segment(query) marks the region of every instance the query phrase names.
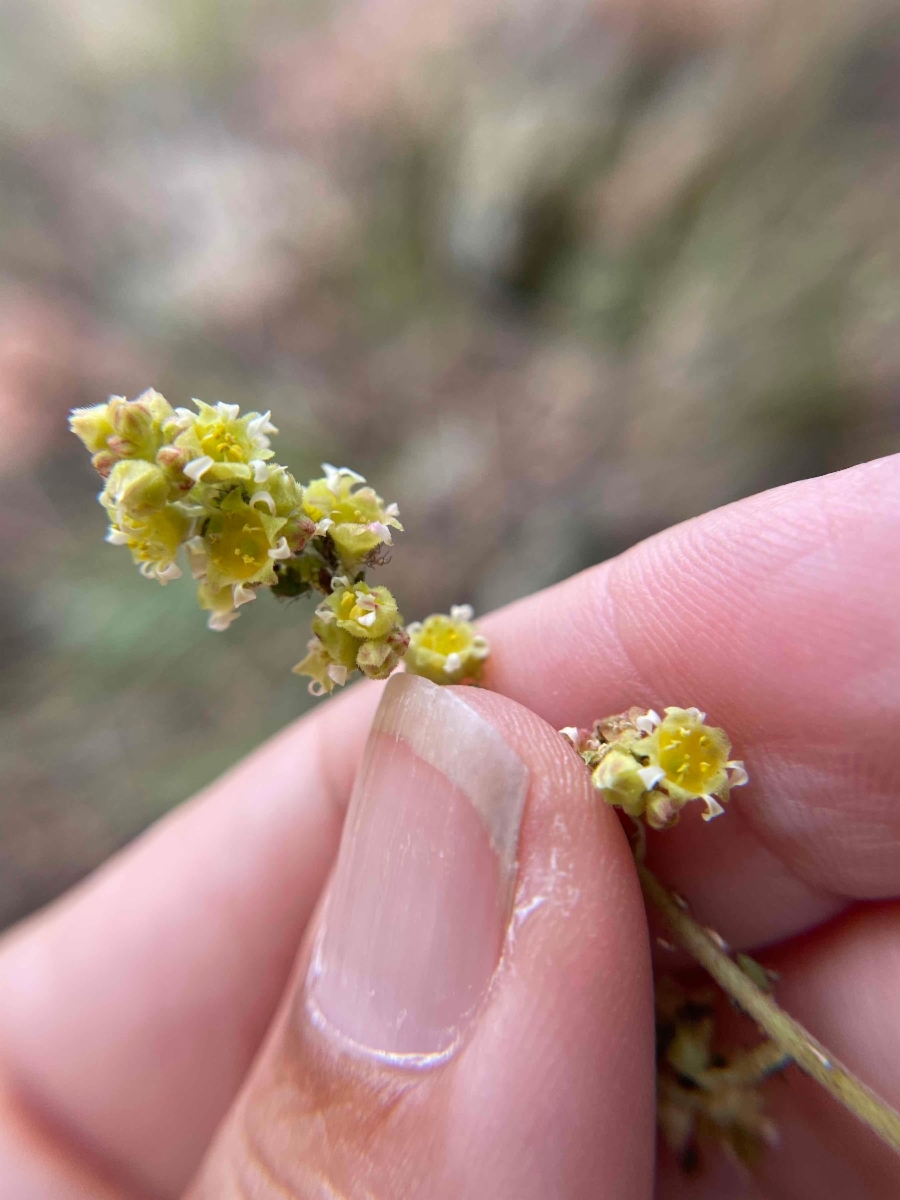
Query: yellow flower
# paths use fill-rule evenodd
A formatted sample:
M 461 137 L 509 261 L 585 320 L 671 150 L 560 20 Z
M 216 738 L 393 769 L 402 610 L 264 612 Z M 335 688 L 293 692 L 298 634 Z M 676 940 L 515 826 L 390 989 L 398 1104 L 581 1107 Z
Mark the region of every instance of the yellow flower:
M 356 662 L 361 643 L 353 634 L 341 628 L 333 621 L 329 622 L 315 616 L 312 623 L 313 637 L 308 644 L 306 657 L 293 668 L 293 673 L 310 676 L 312 681 L 309 686 L 310 694 L 319 695 L 331 692 L 336 684 L 343 687 L 352 671 L 356 669 Z
M 694 708 L 666 707 L 663 720 L 652 709 L 642 721 L 645 728 L 652 727 L 653 732 L 636 744 L 634 750 L 648 761 L 656 776 L 654 783 L 679 805 L 695 799 L 702 799 L 708 807 L 703 819 L 709 820 L 722 813 L 723 809 L 717 798 L 727 801 L 730 787 L 748 782 L 742 761 L 728 759 L 732 747 L 724 730 L 705 724 L 705 714 Z
M 209 509 L 203 518 L 200 532 L 186 544 L 192 574 L 199 583 L 198 594 L 201 606 L 212 611 L 208 627 L 217 630 L 225 630 L 238 614 L 231 611 L 255 599 L 258 588 L 272 586 L 277 582 L 276 563 L 291 558 L 292 551 L 283 533 L 288 519 L 271 514 L 274 503 L 269 495 L 252 494 L 248 500 L 242 489 L 238 487 L 231 490 L 217 507 Z
M 402 618 L 398 612 L 396 602 L 388 589 L 384 587 L 371 588 L 362 582 L 351 585 L 345 578 L 338 577 L 333 582 L 337 589 L 318 606 L 317 613 L 319 619 L 329 624 L 333 622 L 356 638 L 362 640 L 377 640 L 386 636 L 397 626 L 402 624 Z
M 322 465 L 325 476 L 308 484 L 304 491 L 304 512 L 315 523 L 317 536 L 330 536 L 346 567 L 356 564 L 383 544 L 392 545 L 391 528 L 402 530 L 396 504 L 384 505 L 383 501 L 371 487 L 362 487 L 353 492 L 354 484 L 365 483 L 364 477 L 346 468 L 336 468 L 326 463 Z
M 241 418 L 239 406 L 220 403 L 214 406 L 195 400 L 198 410 L 196 414 L 185 408 L 178 408 L 175 413 L 176 434 L 173 445 L 188 452 L 189 458 L 183 472 L 195 482 L 214 483 L 252 481 L 265 484 L 269 479 L 269 470 L 265 462 L 273 457 L 268 434 L 278 432 L 270 421 L 270 413 L 249 412 Z
M 179 505 L 169 504 L 162 509 L 139 518 L 134 518 L 121 512 L 111 525 L 106 540 L 115 545 L 126 545 L 130 549 L 134 562 L 139 566 L 141 574 L 149 578 L 154 578 L 164 585 L 170 580 L 180 577 L 182 572 L 175 561 L 179 547 L 189 535 L 192 524 L 191 518 Z
M 410 640 L 405 659 L 406 670 L 413 674 L 423 676 L 438 684 L 452 684 L 478 681 L 482 677 L 484 662 L 490 652 L 487 640 L 476 632 L 471 623 L 473 612 L 469 605 L 452 606 L 450 615 L 433 614 L 421 622 L 411 623 L 407 628 Z
M 731 745 L 723 730 L 705 724 L 705 714 L 694 708 L 668 707 L 662 719 L 653 709 L 645 712 L 637 708 L 597 721 L 591 732 L 572 728 L 561 731 L 592 772 L 592 782 L 605 801 L 635 818 L 642 817 L 651 828 L 662 830 L 676 824 L 681 810 L 688 802 L 699 799 L 705 802 L 704 821 L 721 814 L 731 788 L 749 782 L 742 761 L 729 759 Z

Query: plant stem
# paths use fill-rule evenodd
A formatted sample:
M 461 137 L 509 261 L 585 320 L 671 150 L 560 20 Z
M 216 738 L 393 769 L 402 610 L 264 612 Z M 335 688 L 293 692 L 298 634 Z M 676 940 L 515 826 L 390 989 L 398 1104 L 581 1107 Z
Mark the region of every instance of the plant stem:
M 685 911 L 643 862 L 635 861 L 644 896 L 662 916 L 677 942 L 703 966 L 722 988 L 799 1066 L 873 1131 L 898 1154 L 900 1154 L 900 1115 L 860 1081 L 825 1049 L 803 1026 L 778 1006 L 772 996 L 761 990 L 740 968 L 710 934 Z

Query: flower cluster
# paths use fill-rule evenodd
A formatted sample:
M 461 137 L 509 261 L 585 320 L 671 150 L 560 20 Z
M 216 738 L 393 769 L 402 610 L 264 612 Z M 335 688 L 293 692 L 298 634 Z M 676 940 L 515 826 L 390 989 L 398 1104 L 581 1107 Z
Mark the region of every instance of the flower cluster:
M 277 433 L 268 413 L 240 413 L 238 405 L 195 403 L 197 411 L 172 407 L 162 395 L 150 389 L 131 402 L 122 397 L 71 413 L 70 426 L 92 454 L 92 463 L 106 483 L 99 497 L 109 517 L 108 542 L 128 547 L 142 574 L 165 584 L 183 574 L 177 560 L 183 549 L 211 630 L 224 631 L 261 589 L 286 598 L 316 592 L 324 597 L 315 612 L 307 655 L 293 670 L 311 678 L 310 691 L 318 695 L 344 683 L 356 669 L 372 679 L 385 679 L 403 659 L 414 631 L 417 649 L 411 669 L 444 684 L 478 679 L 488 645 L 470 627 L 471 610 L 463 607 L 405 630 L 393 596 L 386 587 L 369 587 L 364 573 L 382 564 L 394 532 L 402 530 L 396 504 L 386 504 L 356 471 L 323 464 L 323 476 L 302 487 L 285 467 L 274 462 L 269 436 Z
M 653 710 L 635 709 L 597 722 L 591 731 L 562 730 L 591 770 L 592 782 L 607 803 L 621 808 L 635 819 L 642 817 L 653 829 L 665 829 L 676 823 L 681 809 L 691 800 L 702 800 L 706 806 L 704 821 L 721 814 L 731 788 L 747 783 L 748 777 L 742 761 L 729 759 L 731 745 L 724 730 L 706 725 L 706 715 L 695 708 L 667 707 L 662 718 Z
M 330 692 L 336 684 L 343 685 L 352 671 L 358 669 L 369 678 L 384 679 L 393 671 L 406 651 L 409 641 L 393 596 L 386 587 L 371 588 L 363 582 L 352 583 L 345 575 L 332 580 L 334 590 L 318 607 L 312 624 L 313 636 L 308 645 L 308 655 L 293 669 L 297 673 L 311 677 L 310 691 L 315 695 Z
M 485 661 L 489 652 L 487 640 L 472 627 L 473 609 L 468 605 L 452 606 L 449 615 L 433 614 L 421 622 L 408 624 L 409 646 L 405 659 L 405 668 L 407 672 L 425 677 L 438 684 L 477 683 L 481 678 Z

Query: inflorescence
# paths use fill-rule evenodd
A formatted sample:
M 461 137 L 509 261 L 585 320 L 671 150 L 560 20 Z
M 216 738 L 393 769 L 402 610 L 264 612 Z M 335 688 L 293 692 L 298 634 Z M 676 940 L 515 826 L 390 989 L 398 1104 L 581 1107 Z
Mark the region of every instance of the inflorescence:
M 182 575 L 178 560 L 182 547 L 211 630 L 224 631 L 239 615 L 238 610 L 265 589 L 280 597 L 320 594 L 306 656 L 293 670 L 309 677 L 312 694 L 331 692 L 357 670 L 371 679 L 385 679 L 405 657 L 406 670 L 443 684 L 479 681 L 488 651 L 487 641 L 471 626 L 472 610 L 463 605 L 405 628 L 393 595 L 385 586 L 369 587 L 365 573 L 383 564 L 395 531 L 402 531 L 397 504 L 386 504 L 356 471 L 323 464 L 323 477 L 301 486 L 285 467 L 274 462 L 269 436 L 277 433 L 268 413 L 249 412 L 241 417 L 238 405 L 196 403 L 197 411 L 174 407 L 152 388 L 133 401 L 113 396 L 107 403 L 72 411 L 70 426 L 91 453 L 93 465 L 106 482 L 99 498 L 109 517 L 108 542 L 127 546 L 142 575 L 166 584 Z
M 731 744 L 723 729 L 706 725 L 706 714 L 695 708 L 666 707 L 662 718 L 653 710 L 646 711 L 635 707 L 624 713 L 598 720 L 591 730 L 565 729 L 560 732 L 569 740 L 591 771 L 592 784 L 606 802 L 621 809 L 636 820 L 642 817 L 651 828 L 659 830 L 674 826 L 684 805 L 699 799 L 705 803 L 704 821 L 721 814 L 731 788 L 747 784 L 748 777 L 742 761 L 729 759 Z

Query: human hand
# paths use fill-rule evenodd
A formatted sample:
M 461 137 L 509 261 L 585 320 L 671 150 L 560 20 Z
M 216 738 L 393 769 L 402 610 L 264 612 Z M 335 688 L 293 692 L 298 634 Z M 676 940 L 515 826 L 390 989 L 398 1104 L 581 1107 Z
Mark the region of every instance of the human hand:
M 492 644 L 487 691 L 437 688 L 407 676 L 389 682 L 331 880 L 345 810 L 369 723 L 386 688 L 369 684 L 321 706 L 165 820 L 64 899 L 9 934 L 0 948 L 0 1175 L 4 1200 L 142 1200 L 149 1197 L 248 1198 L 636 1200 L 653 1194 L 653 1020 L 647 929 L 628 847 L 614 812 L 598 807 L 581 763 L 553 730 L 635 705 L 698 704 L 730 733 L 752 777 L 725 817 L 704 827 L 688 809 L 676 830 L 649 837 L 653 868 L 736 947 L 769 946 L 764 961 L 782 971 L 778 1000 L 891 1103 L 900 1104 L 900 813 L 893 757 L 900 710 L 900 456 L 749 499 L 679 527 L 483 622 Z M 899 1161 L 812 1083 L 793 1072 L 769 1093 L 782 1138 L 752 1181 L 713 1159 L 701 1180 L 686 1183 L 663 1156 L 656 1186 L 659 1197 L 888 1198 L 900 1192 Z

